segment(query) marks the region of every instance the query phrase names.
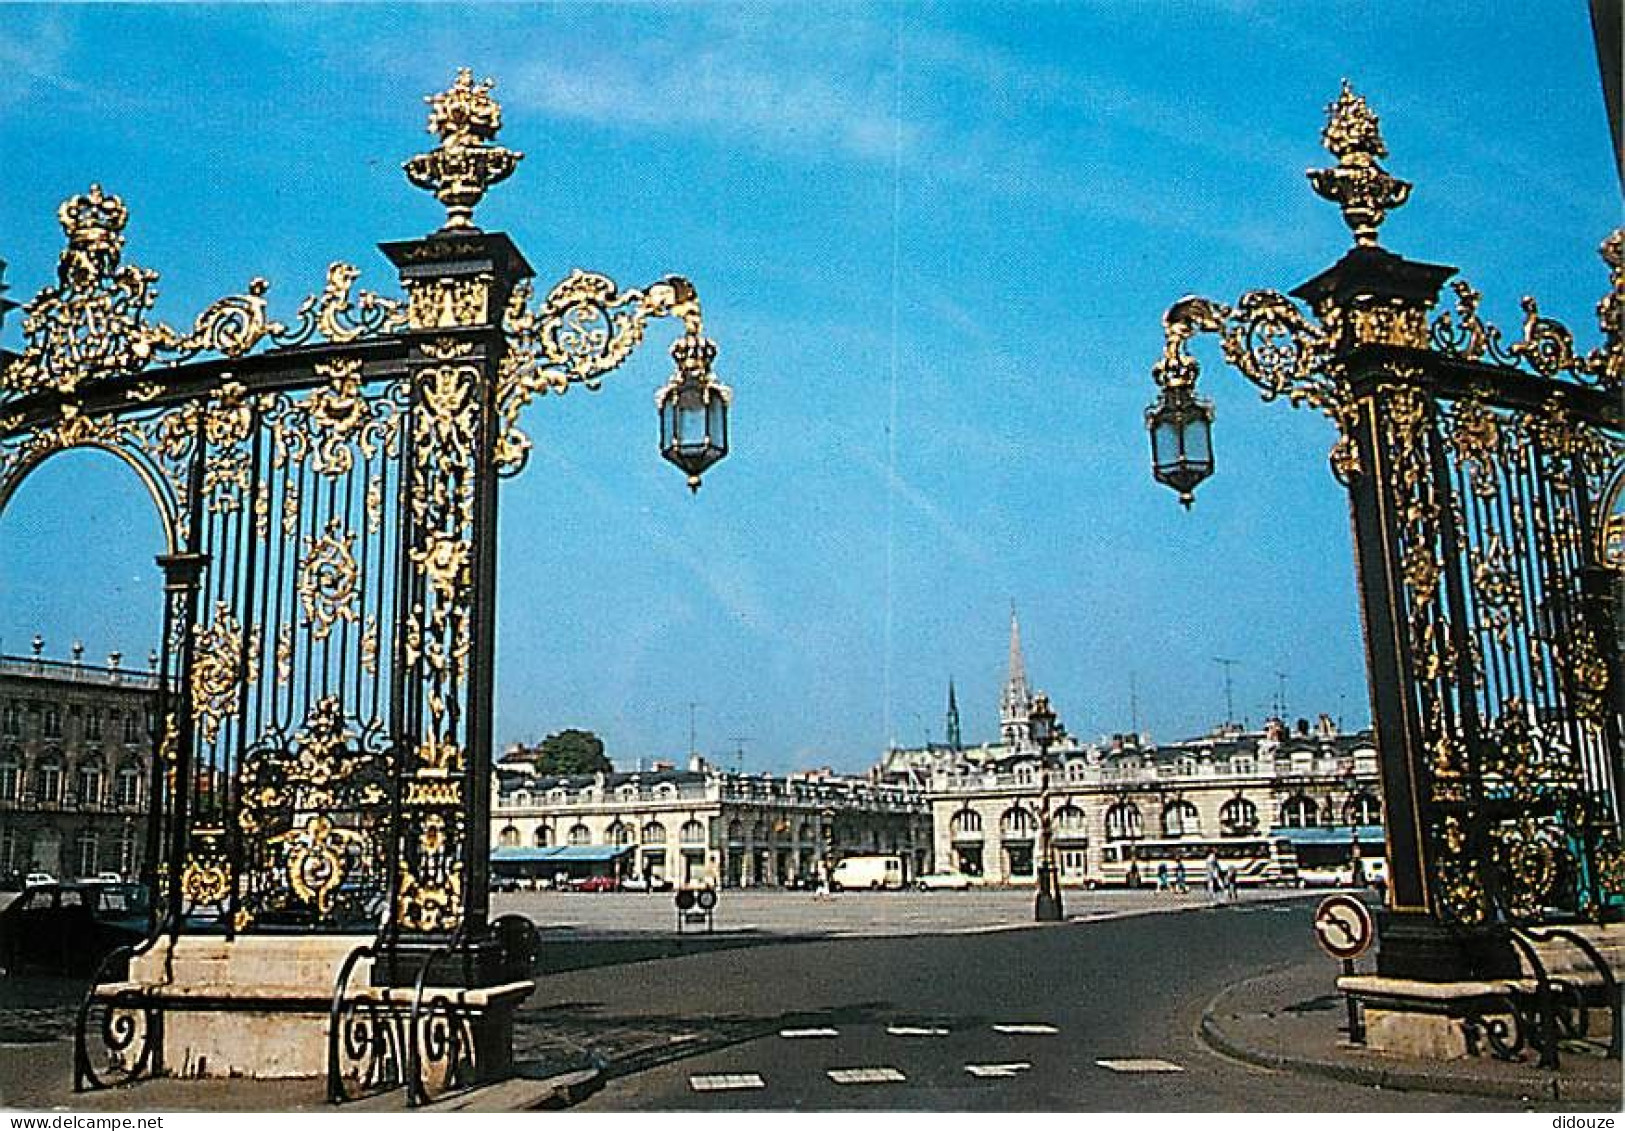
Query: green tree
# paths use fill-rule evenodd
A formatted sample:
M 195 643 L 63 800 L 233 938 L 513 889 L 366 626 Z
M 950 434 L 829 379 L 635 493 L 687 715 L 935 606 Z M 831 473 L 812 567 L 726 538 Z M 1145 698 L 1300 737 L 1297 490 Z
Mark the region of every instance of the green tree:
M 571 728 L 547 736 L 540 745 L 535 762 L 538 774 L 551 775 L 590 774 L 601 771 L 607 773 L 613 771 L 613 765 L 605 754 L 603 741 L 593 732 Z

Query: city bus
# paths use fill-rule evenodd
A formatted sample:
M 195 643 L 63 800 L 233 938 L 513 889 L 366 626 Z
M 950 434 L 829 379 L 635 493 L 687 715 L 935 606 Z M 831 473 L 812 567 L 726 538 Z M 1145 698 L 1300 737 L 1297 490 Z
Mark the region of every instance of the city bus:
M 1386 880 L 1385 834 L 1382 825 L 1368 826 L 1335 826 L 1276 830 L 1276 835 L 1290 841 L 1297 855 L 1300 879 L 1305 886 L 1356 886 L 1354 858 L 1359 857 L 1361 886 L 1373 885 Z
M 1112 842 L 1102 848 L 1097 882 L 1102 885 L 1155 887 L 1160 865 L 1166 865 L 1171 883 L 1180 860 L 1184 863 L 1186 883 L 1195 889 L 1206 882 L 1205 861 L 1212 851 L 1226 870 L 1235 869 L 1239 886 L 1295 885 L 1299 882 L 1297 857 L 1292 842 L 1282 836 L 1152 839 Z

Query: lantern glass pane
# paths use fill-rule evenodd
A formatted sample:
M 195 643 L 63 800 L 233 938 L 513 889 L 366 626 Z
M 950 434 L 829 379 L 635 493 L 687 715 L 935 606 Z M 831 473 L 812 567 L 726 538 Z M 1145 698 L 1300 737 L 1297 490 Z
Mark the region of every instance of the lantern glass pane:
M 723 452 L 727 451 L 727 426 L 726 422 L 727 410 L 726 404 L 722 396 L 713 394 L 707 406 L 707 433 L 713 446 Z
M 1179 428 L 1172 420 L 1165 418 L 1157 421 L 1152 431 L 1153 454 L 1154 462 L 1159 466 L 1165 466 L 1173 463 L 1180 458 Z
M 1189 460 L 1201 463 L 1210 463 L 1212 458 L 1211 447 L 1210 424 L 1202 417 L 1196 417 L 1189 421 L 1183 431 L 1184 455 Z
M 705 440 L 705 406 L 699 398 L 684 397 L 679 404 L 677 412 L 677 441 L 680 446 L 686 448 L 702 446 Z

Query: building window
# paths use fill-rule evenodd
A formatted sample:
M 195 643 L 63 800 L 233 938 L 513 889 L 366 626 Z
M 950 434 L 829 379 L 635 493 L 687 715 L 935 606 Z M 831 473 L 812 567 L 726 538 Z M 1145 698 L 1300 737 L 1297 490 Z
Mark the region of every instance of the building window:
M 36 800 L 42 803 L 57 803 L 61 798 L 62 770 L 59 762 L 52 760 L 40 763 L 35 772 L 35 792 Z
M 1195 759 L 1187 756 L 1179 759 L 1177 765 L 1177 771 L 1180 776 L 1185 777 L 1193 777 L 1197 775 L 1198 771 L 1198 765 Z
M 1139 839 L 1144 833 L 1143 818 L 1137 806 L 1130 802 L 1120 802 L 1107 809 L 1105 823 L 1107 840 Z
M 81 877 L 92 877 L 99 871 L 98 836 L 94 829 L 82 829 L 75 837 L 75 857 L 77 864 L 77 875 Z
M 1059 851 L 1060 870 L 1063 876 L 1071 878 L 1085 877 L 1087 870 L 1087 855 L 1086 850 L 1079 848 L 1065 848 Z
M 548 824 L 537 827 L 533 835 L 534 846 L 540 848 L 552 846 L 554 841 L 553 830 Z
M 1344 820 L 1346 824 L 1360 826 L 1380 824 L 1382 819 L 1380 804 L 1376 797 L 1366 792 L 1360 792 L 1350 799 L 1345 807 Z
M 1255 760 L 1251 757 L 1244 757 L 1239 756 L 1231 758 L 1231 773 L 1239 775 L 1253 775 L 1256 771 Z
M 140 800 L 140 784 L 141 772 L 138 766 L 131 764 L 125 764 L 119 768 L 116 776 L 115 793 L 116 804 L 120 806 L 133 807 L 138 805 Z
M 49 706 L 44 709 L 42 717 L 42 733 L 45 738 L 62 738 L 61 714 L 60 710 L 53 706 Z
M 733 819 L 728 823 L 726 835 L 728 842 L 732 844 L 742 844 L 744 840 L 743 823 L 738 819 Z
M 591 836 L 589 828 L 580 822 L 571 827 L 568 833 L 567 843 L 571 846 L 585 846 L 591 844 Z
M 955 838 L 965 838 L 972 839 L 981 837 L 983 832 L 983 823 L 980 814 L 970 809 L 966 809 L 954 814 L 950 822 L 951 835 Z
M 642 828 L 642 841 L 646 844 L 665 844 L 667 839 L 667 829 L 660 821 L 650 821 Z
M 1289 799 L 1283 804 L 1281 824 L 1287 828 L 1310 828 L 1319 826 L 1319 809 L 1315 802 L 1307 796 L 1300 794 Z
M 1031 839 L 1035 834 L 1037 822 L 1031 812 L 1021 807 L 1012 807 L 1003 814 L 1000 821 L 1000 830 L 1001 838 L 1006 840 L 1017 839 Z
M 1075 759 L 1067 762 L 1065 766 L 1065 777 L 1068 782 L 1077 782 L 1083 780 L 1086 774 L 1086 762 L 1081 759 Z
M 621 846 L 636 843 L 636 832 L 634 827 L 618 821 L 609 829 L 608 842 L 614 845 Z
M 521 841 L 519 829 L 510 825 L 503 828 L 499 835 L 499 846 L 503 848 L 519 848 Z
M 1075 836 L 1084 832 L 1086 828 L 1086 817 L 1084 812 L 1076 806 L 1069 804 L 1057 810 L 1054 815 L 1055 828 L 1064 835 Z
M 2 825 L 0 829 L 0 876 L 8 876 L 19 869 L 18 833 L 16 829 L 8 825 Z
M 21 775 L 20 761 L 14 753 L 0 754 L 0 801 L 17 801 Z
M 102 773 L 99 765 L 93 763 L 81 764 L 77 770 L 76 793 L 80 804 L 86 806 L 99 806 L 102 801 Z
M 85 715 L 85 735 L 87 740 L 98 741 L 102 739 L 102 712 L 98 709 L 92 709 Z
M 1198 811 L 1193 803 L 1185 800 L 1175 800 L 1164 807 L 1163 816 L 1164 836 L 1171 838 L 1200 835 L 1200 823 Z
M 140 741 L 139 724 L 139 718 L 134 711 L 125 713 L 123 720 L 123 741 L 127 744 L 135 744 Z
M 684 823 L 680 830 L 680 841 L 685 844 L 704 844 L 706 839 L 704 826 L 699 821 L 691 820 Z
M 10 737 L 20 737 L 22 732 L 22 712 L 18 705 L 11 703 L 6 705 L 0 715 L 0 733 Z
M 1034 767 L 1029 763 L 1021 763 L 1015 769 L 1015 779 L 1018 785 L 1030 785 L 1034 780 Z
M 1249 835 L 1257 831 L 1258 823 L 1258 812 L 1256 807 L 1250 800 L 1238 797 L 1229 800 L 1221 807 L 1220 814 L 1221 831 L 1224 835 L 1231 836 Z

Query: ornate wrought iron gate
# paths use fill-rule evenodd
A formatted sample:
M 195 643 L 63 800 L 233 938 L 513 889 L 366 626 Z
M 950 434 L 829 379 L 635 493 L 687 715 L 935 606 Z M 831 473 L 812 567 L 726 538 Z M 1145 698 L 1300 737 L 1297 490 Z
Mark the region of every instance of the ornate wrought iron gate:
M 0 356 L 0 508 L 38 464 L 66 448 L 100 447 L 127 462 L 150 491 L 165 530 L 163 654 L 147 860 L 165 931 L 378 931 L 383 955 L 450 942 L 477 951 L 485 940 L 498 478 L 522 469 L 529 447 L 518 414 L 536 394 L 595 384 L 638 346 L 650 318 L 681 319 L 674 376 L 658 395 L 664 453 L 697 487 L 700 473 L 726 453 L 727 389 L 714 378 L 694 287 L 677 277 L 625 292 L 604 276 L 575 272 L 537 302 L 528 265 L 508 237 L 475 229 L 471 212 L 489 186 L 511 174 L 522 156 L 495 144 L 501 110 L 466 69 L 433 103 L 429 124 L 440 145 L 406 163 L 408 177 L 447 205 L 447 226 L 430 237 L 382 245 L 401 277 L 404 299 L 356 290 L 357 268 L 337 262 L 288 324 L 272 318 L 265 279 L 207 307 L 184 333 L 151 318 L 157 275 L 124 259 L 126 205 L 97 186 L 63 204 L 59 279 L 24 306 L 25 352 Z
M 1485 973 L 1487 925 L 1615 917 L 1625 895 L 1619 649 L 1621 580 L 1625 569 L 1625 230 L 1601 246 L 1611 288 L 1596 308 L 1604 344 L 1580 354 L 1571 333 L 1525 298 L 1522 335 L 1510 343 L 1478 316 L 1479 292 L 1457 280 L 1454 310 L 1432 317 L 1440 289 L 1455 269 L 1406 260 L 1377 246 L 1377 226 L 1411 191 L 1377 163 L 1386 154 L 1376 116 L 1346 83 L 1322 138 L 1339 163 L 1309 174 L 1316 192 L 1340 205 L 1356 244 L 1335 266 L 1291 292 L 1251 291 L 1232 306 L 1194 297 L 1180 300 L 1165 314 L 1166 348 L 1153 373 L 1160 391 L 1149 413 L 1157 475 L 1189 501 L 1191 490 L 1212 471 L 1211 406 L 1195 394 L 1198 368 L 1186 345 L 1198 333 L 1217 334 L 1227 359 L 1265 395 L 1320 408 L 1339 428 L 1330 461 L 1350 496 L 1377 738 L 1382 761 L 1390 888 L 1379 965 L 1385 974 L 1434 980 Z

